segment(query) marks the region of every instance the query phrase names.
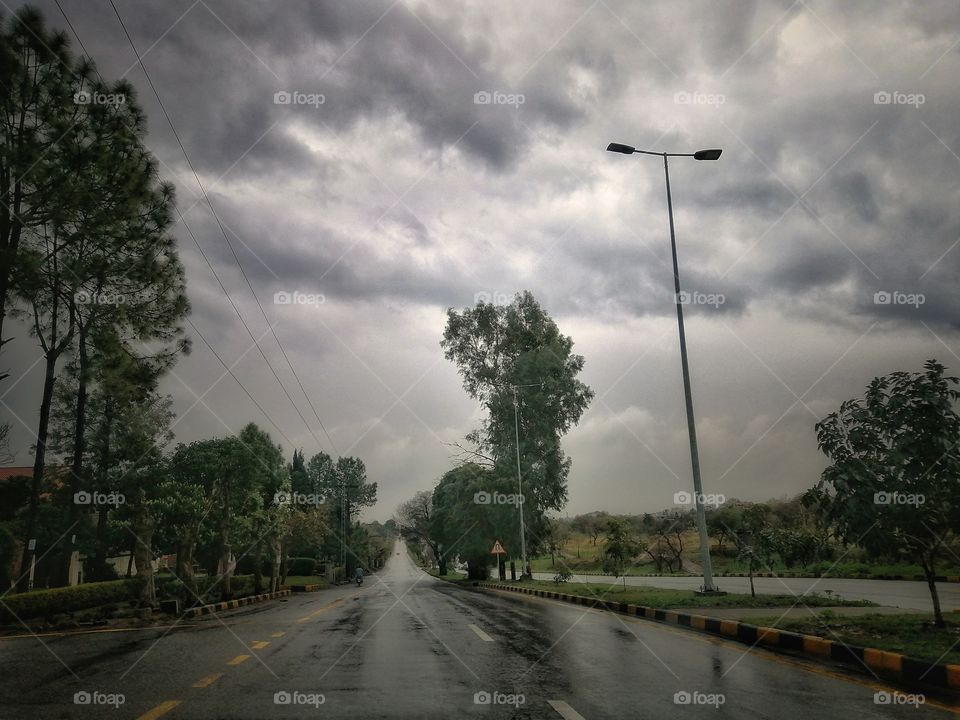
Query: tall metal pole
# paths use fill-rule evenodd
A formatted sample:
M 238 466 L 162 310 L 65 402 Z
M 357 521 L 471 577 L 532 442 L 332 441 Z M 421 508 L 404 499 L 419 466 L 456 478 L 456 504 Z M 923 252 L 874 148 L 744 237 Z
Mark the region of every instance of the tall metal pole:
M 668 155 L 663 153 L 666 186 L 675 290 L 675 299 L 678 323 L 682 371 L 694 487 L 694 502 L 701 545 L 701 558 L 704 579 L 703 592 L 715 592 L 709 546 L 709 539 L 706 526 L 698 450 L 684 328 L 680 284 L 668 164 Z
M 523 503 L 519 437 L 518 414 L 518 405 L 517 386 L 512 386 L 513 391 L 515 411 L 515 430 L 518 484 L 518 505 L 520 514 L 521 542 L 521 552 L 523 567 L 521 575 L 527 574 L 527 566 L 528 568 L 525 540 L 525 528 L 523 510 Z

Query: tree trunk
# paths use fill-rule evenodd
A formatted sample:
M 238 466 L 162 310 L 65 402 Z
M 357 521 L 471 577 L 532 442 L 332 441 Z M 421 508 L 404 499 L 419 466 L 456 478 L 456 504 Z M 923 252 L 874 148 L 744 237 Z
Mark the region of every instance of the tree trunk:
M 114 407 L 111 399 L 106 397 L 104 408 L 104 418 L 102 423 L 97 474 L 97 486 L 100 491 L 107 492 L 108 475 L 111 459 L 111 443 L 112 425 L 114 418 Z M 108 512 L 105 507 L 98 515 L 98 520 L 96 536 L 95 565 L 95 573 L 102 574 L 95 579 L 106 580 L 106 562 L 108 547 Z
M 935 623 L 936 627 L 940 628 L 944 628 L 945 624 L 942 613 L 935 577 L 935 570 L 933 562 L 923 558 L 921 563 L 931 596 L 934 611 Z
M 431 544 L 431 549 L 433 552 L 437 563 L 439 575 L 444 576 L 447 574 L 447 569 L 446 558 L 444 554 L 440 552 L 437 546 Z
M 86 407 L 89 365 L 86 340 L 86 329 L 81 329 L 79 336 L 79 377 L 73 437 L 73 446 L 70 483 L 70 495 L 74 496 L 82 490 L 83 459 L 85 450 L 85 433 Z M 62 551 L 58 584 L 64 586 L 69 585 L 69 572 L 73 550 L 72 532 L 68 532 L 62 541 Z M 68 527 L 73 527 L 81 518 L 81 507 L 75 502 L 70 502 L 68 513 Z M 100 513 L 104 514 L 105 510 L 101 508 Z
M 196 580 L 193 571 L 195 540 L 192 534 L 180 539 L 177 546 L 176 574 L 181 584 L 181 589 L 184 606 L 188 607 L 203 601 L 197 597 Z
M 257 539 L 253 555 L 254 565 L 253 573 L 254 577 L 254 594 L 261 594 L 263 587 L 262 564 L 262 539 Z M 256 529 L 258 538 L 260 537 L 260 529 L 258 525 Z
M 278 537 L 272 535 L 269 542 L 271 557 L 270 567 L 271 571 L 270 582 L 270 591 L 273 592 L 279 590 L 280 582 L 280 564 L 281 544 Z
M 753 570 L 752 565 L 749 570 L 749 578 L 750 582 L 751 596 L 755 598 L 756 596 L 754 585 Z
M 279 564 L 280 570 L 280 584 L 286 583 L 288 567 L 287 559 L 289 547 L 289 542 L 287 537 L 284 537 L 281 543 Z
M 136 538 L 134 556 L 140 588 L 139 593 L 140 607 L 153 607 L 156 603 L 156 597 L 153 567 L 152 538 L 154 530 L 154 522 L 145 508 L 141 505 L 134 513 L 134 533 Z
M 232 599 L 231 579 L 232 571 L 230 565 L 231 557 L 230 534 L 231 511 L 229 495 L 229 488 L 226 488 L 223 493 L 224 508 L 220 528 L 220 560 L 218 570 L 220 574 L 219 581 L 221 600 L 227 600 Z
M 29 549 L 29 541 L 34 538 L 38 516 L 40 492 L 45 466 L 45 458 L 51 405 L 55 383 L 55 367 L 59 353 L 47 353 L 44 382 L 33 471 L 25 534 L 20 571 L 21 576 L 17 584 L 17 592 L 25 592 L 29 587 L 29 570 L 37 551 Z

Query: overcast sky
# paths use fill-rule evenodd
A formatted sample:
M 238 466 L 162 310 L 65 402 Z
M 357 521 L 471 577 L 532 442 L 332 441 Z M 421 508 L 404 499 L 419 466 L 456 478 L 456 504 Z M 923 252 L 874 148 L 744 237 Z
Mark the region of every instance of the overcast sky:
M 268 317 L 335 446 L 333 450 L 282 357 L 106 0 L 60 0 L 104 77 L 131 79 L 149 116 L 148 144 L 176 189 L 184 216 L 305 419 L 305 425 L 260 356 L 183 225 L 175 227 L 188 276 L 193 322 L 290 440 L 284 440 L 199 339 L 164 384 L 179 415 L 174 431 L 181 442 L 233 432 L 254 420 L 285 446 L 360 456 L 381 493 L 368 518 L 386 520 L 400 501 L 432 485 L 453 462 L 449 446 L 475 427 L 482 416 L 439 347 L 447 309 L 531 289 L 587 361 L 582 376 L 597 396 L 563 446 L 573 460 L 567 511 L 650 512 L 671 505 L 673 492 L 691 486 L 662 164 L 658 158 L 604 153 L 610 140 L 671 153 L 723 147 L 719 163 L 675 158 L 671 172 L 682 282 L 698 304 L 686 305 L 688 343 L 705 491 L 753 500 L 792 495 L 814 484 L 825 463 L 816 446 L 813 424 L 881 373 L 917 369 L 934 356 L 960 375 L 957 291 L 960 231 L 960 7 L 955 1 L 589 1 L 254 2 L 199 0 L 116 1 L 119 10 Z M 31 464 L 42 376 L 37 344 L 21 326 L 5 354 L 4 413 L 17 413 L 13 444 L 18 464 Z M 274 304 L 279 292 L 323 295 L 323 304 Z M 54 26 L 67 26 L 54 2 L 36 3 Z

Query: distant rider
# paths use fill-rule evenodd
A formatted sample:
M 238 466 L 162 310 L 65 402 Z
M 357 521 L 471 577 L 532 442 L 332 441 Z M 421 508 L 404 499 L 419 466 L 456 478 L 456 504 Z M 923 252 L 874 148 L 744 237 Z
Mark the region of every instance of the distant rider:
M 358 584 L 362 583 L 364 575 L 362 567 L 357 566 L 355 572 L 355 579 Z

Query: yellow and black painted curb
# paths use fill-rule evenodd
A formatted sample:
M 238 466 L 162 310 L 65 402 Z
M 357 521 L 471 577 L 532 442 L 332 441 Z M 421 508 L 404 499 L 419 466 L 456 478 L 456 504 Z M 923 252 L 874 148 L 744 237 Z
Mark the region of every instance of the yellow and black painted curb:
M 760 627 L 737 621 L 659 609 L 651 607 L 599 599 L 534 588 L 479 582 L 478 587 L 503 591 L 510 591 L 552 599 L 685 627 L 695 630 L 725 637 L 753 646 L 758 645 L 769 649 L 791 651 L 815 660 L 829 660 L 852 663 L 859 667 L 866 666 L 877 673 L 901 680 L 956 690 L 960 688 L 960 665 L 931 663 L 897 653 L 845 644 L 817 636 L 804 635 L 766 627 Z
M 284 585 L 283 587 L 295 593 L 304 592 L 315 592 L 321 590 L 321 585 L 317 584 L 301 584 L 299 585 Z
M 247 605 L 288 596 L 292 593 L 290 589 L 283 589 L 274 592 L 248 596 L 234 600 L 226 601 L 190 608 L 185 611 L 184 616 L 191 618 L 236 608 Z

